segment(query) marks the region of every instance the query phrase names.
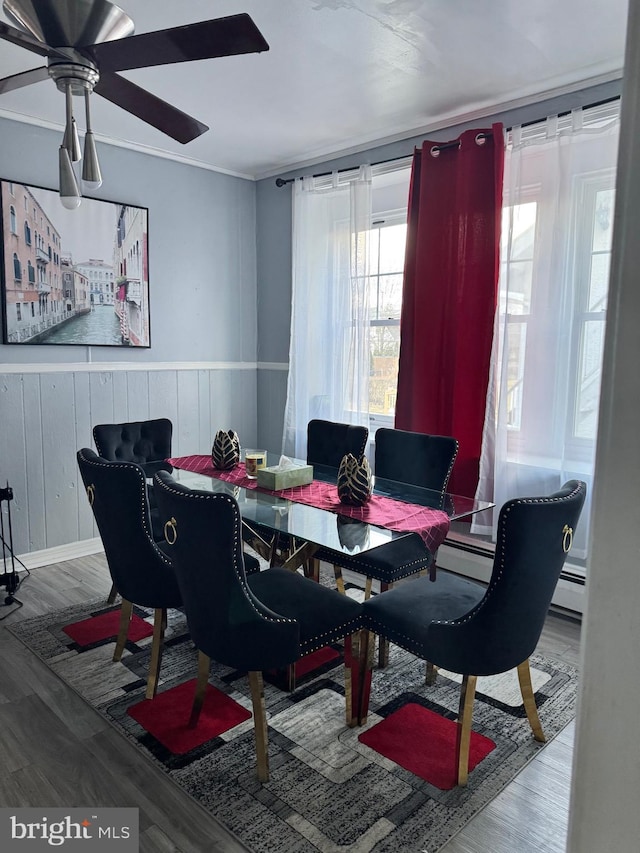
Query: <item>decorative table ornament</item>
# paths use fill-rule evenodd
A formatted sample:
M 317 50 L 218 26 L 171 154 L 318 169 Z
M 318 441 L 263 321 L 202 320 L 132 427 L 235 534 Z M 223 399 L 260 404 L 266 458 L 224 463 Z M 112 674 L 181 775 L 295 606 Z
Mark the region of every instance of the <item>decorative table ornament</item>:
M 353 454 L 349 453 L 342 458 L 338 472 L 337 487 L 339 500 L 343 503 L 356 506 L 361 506 L 369 500 L 372 490 L 372 483 L 371 470 L 367 459 L 364 455 L 357 459 Z
M 216 433 L 213 444 L 211 457 L 213 466 L 220 470 L 229 470 L 234 468 L 240 461 L 240 445 L 238 435 L 231 429 L 226 431 L 220 430 Z

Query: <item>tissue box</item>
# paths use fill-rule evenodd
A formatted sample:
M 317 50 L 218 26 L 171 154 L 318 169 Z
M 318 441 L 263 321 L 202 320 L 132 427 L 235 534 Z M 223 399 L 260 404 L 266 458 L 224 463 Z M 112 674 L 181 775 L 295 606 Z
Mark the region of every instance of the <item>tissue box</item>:
M 257 474 L 257 480 L 258 486 L 274 491 L 278 491 L 284 489 L 307 484 L 312 482 L 313 478 L 313 467 L 310 465 L 302 465 L 279 471 L 278 466 L 272 466 L 258 469 Z

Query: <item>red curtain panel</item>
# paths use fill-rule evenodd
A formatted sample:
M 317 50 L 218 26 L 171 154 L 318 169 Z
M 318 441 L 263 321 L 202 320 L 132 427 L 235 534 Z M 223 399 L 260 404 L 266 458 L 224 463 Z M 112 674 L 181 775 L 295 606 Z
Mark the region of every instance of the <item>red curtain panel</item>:
M 421 149 L 415 149 L 410 187 L 404 281 L 398 387 L 395 424 L 398 429 L 453 436 L 459 440 L 459 451 L 449 485 L 450 492 L 474 496 L 477 484 L 497 295 L 504 158 L 503 126 L 495 123 L 490 130 L 469 130 L 450 143 L 424 142 Z

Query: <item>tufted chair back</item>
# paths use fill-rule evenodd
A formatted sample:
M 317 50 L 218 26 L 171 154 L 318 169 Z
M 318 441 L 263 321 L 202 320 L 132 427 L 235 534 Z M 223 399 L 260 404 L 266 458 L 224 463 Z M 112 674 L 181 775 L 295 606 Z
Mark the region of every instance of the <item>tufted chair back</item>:
M 512 499 L 503 505 L 499 517 L 496 548 L 491 580 L 483 597 L 471 610 L 458 618 L 431 622 L 426 635 L 427 659 L 453 672 L 481 675 L 497 674 L 516 667 L 533 653 L 538 642 L 565 559 L 585 500 L 586 483 L 571 479 L 558 491 L 546 497 Z
M 431 435 L 389 428 L 379 428 L 375 435 L 375 472 L 376 476 L 439 491 L 444 495 L 458 451 L 458 443 L 455 438 L 447 436 Z
M 135 462 L 142 467 L 147 477 L 152 477 L 156 470 L 172 470 L 170 466 L 163 461 L 171 456 L 172 432 L 172 422 L 165 418 L 151 420 L 114 424 L 101 424 L 93 427 L 93 437 L 99 456 L 111 461 L 122 461 Z
M 313 465 L 321 465 L 338 469 L 343 457 L 350 452 L 357 460 L 365 453 L 368 436 L 368 431 L 366 427 L 315 419 L 308 422 L 307 433 L 307 463 Z

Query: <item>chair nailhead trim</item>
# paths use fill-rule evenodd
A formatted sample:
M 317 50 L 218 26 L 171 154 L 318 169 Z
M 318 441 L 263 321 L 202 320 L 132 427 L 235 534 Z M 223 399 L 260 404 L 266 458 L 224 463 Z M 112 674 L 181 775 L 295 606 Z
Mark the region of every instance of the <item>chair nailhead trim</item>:
M 432 624 L 464 624 L 472 619 L 486 604 L 494 592 L 497 584 L 503 575 L 505 567 L 505 548 L 507 517 L 515 506 L 526 505 L 539 505 L 561 503 L 573 498 L 580 490 L 579 486 L 567 495 L 559 497 L 525 498 L 514 500 L 504 513 L 499 533 L 500 543 L 499 569 L 496 577 L 492 579 L 482 599 L 465 617 L 454 620 L 434 620 Z
M 231 505 L 236 519 L 236 531 L 234 536 L 234 540 L 236 547 L 233 552 L 237 552 L 240 537 L 239 534 L 241 518 L 237 504 L 235 500 L 226 495 L 220 494 L 207 494 L 193 491 L 187 495 L 172 488 L 168 485 L 164 483 L 160 483 L 161 487 L 173 495 L 191 500 L 223 500 Z M 297 624 L 297 620 L 285 617 L 275 619 L 260 612 L 255 606 L 249 595 L 247 595 L 246 600 L 257 615 L 262 619 L 268 622 L 285 623 Z M 234 570 L 244 592 L 251 592 L 239 569 L 237 561 L 234 555 Z
M 140 481 L 140 491 L 141 515 L 143 527 L 150 544 L 158 557 L 168 566 L 172 565 L 171 561 L 163 551 L 159 548 L 154 540 L 148 524 L 148 507 L 146 481 L 143 473 L 137 464 L 128 462 L 102 461 L 98 461 L 89 459 L 80 451 L 81 457 L 86 464 L 91 465 L 96 468 L 115 467 L 122 469 L 134 470 L 139 477 Z
M 342 554 L 339 552 L 334 552 L 340 557 L 339 564 L 347 568 L 351 565 L 358 568 L 377 569 L 377 565 L 363 559 L 354 558 L 349 555 Z M 422 567 L 424 563 L 428 563 L 428 556 L 405 563 L 401 564 L 395 569 L 396 579 L 402 576 L 397 574 L 402 570 L 413 566 L 417 567 L 408 574 L 417 573 L 418 567 Z M 330 561 L 332 559 L 328 557 Z
M 556 497 L 534 498 L 524 498 L 513 502 L 504 513 L 500 531 L 500 545 L 499 570 L 496 576 L 489 585 L 482 599 L 465 617 L 452 620 L 433 620 L 430 624 L 446 625 L 451 624 L 464 624 L 470 621 L 485 605 L 493 593 L 498 582 L 502 576 L 505 566 L 505 545 L 507 517 L 515 506 L 524 505 L 540 505 L 558 503 L 562 503 L 572 498 L 582 490 L 579 486 L 567 495 Z M 372 626 L 373 631 L 416 655 L 421 656 L 421 650 L 414 640 L 406 635 L 398 632 L 393 632 L 393 636 L 387 633 L 381 622 L 374 617 L 367 616 L 372 625 L 378 626 L 378 630 Z

